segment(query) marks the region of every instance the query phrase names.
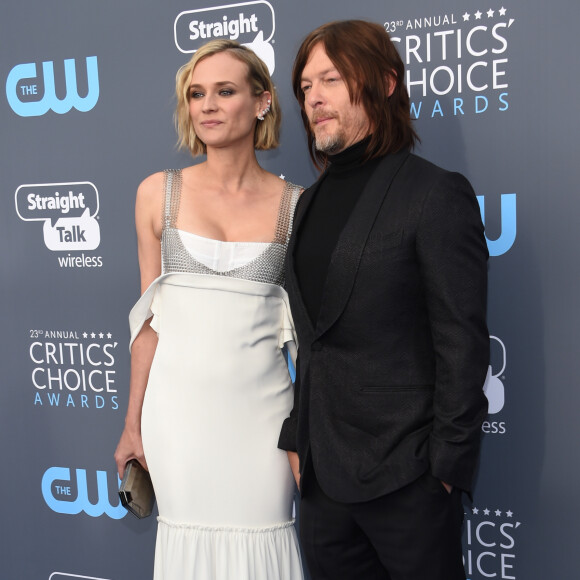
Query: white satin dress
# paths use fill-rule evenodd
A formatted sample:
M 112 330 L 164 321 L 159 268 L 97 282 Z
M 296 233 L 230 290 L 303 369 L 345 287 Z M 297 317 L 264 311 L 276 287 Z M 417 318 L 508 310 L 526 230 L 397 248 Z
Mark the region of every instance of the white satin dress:
M 285 353 L 296 354 L 294 328 L 283 281 L 283 262 L 300 188 L 287 183 L 280 206 L 275 240 L 270 244 L 218 242 L 180 231 L 176 228 L 181 184 L 180 171 L 167 171 L 165 210 L 162 244 L 163 272 L 146 291 L 130 313 L 132 342 L 148 317 L 159 338 L 150 373 L 142 411 L 142 438 L 159 510 L 154 580 L 302 580 L 303 574 L 297 539 L 292 517 L 294 484 L 286 453 L 276 448 L 281 425 L 293 406 L 293 391 Z

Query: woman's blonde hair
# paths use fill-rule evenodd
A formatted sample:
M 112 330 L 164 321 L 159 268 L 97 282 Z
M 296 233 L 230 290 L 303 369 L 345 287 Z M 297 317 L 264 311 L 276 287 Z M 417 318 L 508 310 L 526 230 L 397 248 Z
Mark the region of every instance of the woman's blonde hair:
M 211 56 L 226 51 L 240 61 L 246 64 L 248 69 L 247 78 L 252 94 L 257 97 L 267 90 L 271 95 L 270 110 L 264 117 L 264 121 L 256 121 L 254 140 L 254 148 L 258 150 L 266 150 L 276 148 L 279 143 L 279 135 L 281 119 L 281 112 L 275 87 L 272 82 L 267 68 L 263 61 L 250 49 L 232 40 L 214 40 L 207 43 L 197 50 L 188 63 L 179 69 L 176 76 L 176 94 L 177 102 L 174 119 L 178 136 L 178 147 L 189 150 L 193 156 L 204 154 L 207 150 L 206 146 L 195 133 L 189 110 L 189 87 L 193 71 L 198 63 Z

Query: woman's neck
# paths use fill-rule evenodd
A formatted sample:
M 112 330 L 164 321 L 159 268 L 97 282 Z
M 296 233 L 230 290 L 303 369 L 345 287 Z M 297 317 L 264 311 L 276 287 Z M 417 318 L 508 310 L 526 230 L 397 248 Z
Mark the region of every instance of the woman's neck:
M 204 164 L 204 176 L 208 182 L 223 190 L 236 191 L 246 188 L 262 180 L 265 172 L 259 165 L 253 148 L 244 147 L 208 148 L 207 153 L 207 160 Z

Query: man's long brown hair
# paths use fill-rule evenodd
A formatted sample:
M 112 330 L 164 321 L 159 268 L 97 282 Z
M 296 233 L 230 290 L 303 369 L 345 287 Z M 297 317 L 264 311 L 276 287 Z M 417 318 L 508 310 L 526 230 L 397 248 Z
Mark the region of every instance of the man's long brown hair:
M 409 97 L 404 81 L 404 64 L 384 28 L 378 24 L 359 20 L 347 20 L 324 24 L 309 34 L 300 47 L 293 66 L 292 81 L 294 93 L 300 105 L 303 122 L 307 133 L 310 154 L 316 166 L 322 168 L 327 165 L 328 157 L 326 153 L 316 150 L 314 134 L 304 108 L 305 97 L 301 87 L 301 76 L 315 45 L 321 44 L 327 55 L 339 72 L 347 86 L 351 103 L 362 105 L 370 121 L 372 134 L 366 152 L 366 159 L 371 159 L 406 148 L 412 148 L 418 137 L 412 126 Z M 389 98 L 389 84 L 391 79 L 395 81 L 394 91 Z

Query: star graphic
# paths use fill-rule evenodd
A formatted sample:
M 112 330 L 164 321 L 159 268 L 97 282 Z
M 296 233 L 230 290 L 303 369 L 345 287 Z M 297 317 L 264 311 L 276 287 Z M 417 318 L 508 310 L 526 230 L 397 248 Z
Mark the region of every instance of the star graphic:
M 474 507 L 472 510 L 473 514 L 477 515 L 479 512 L 478 508 Z
M 112 338 L 112 334 L 111 333 L 107 333 L 107 338 L 110 339 Z
M 469 21 L 470 15 L 470 14 L 466 12 L 461 16 L 463 16 L 463 20 L 465 21 Z
M 96 336 L 97 335 L 93 332 L 90 334 L 91 338 L 95 338 Z
M 500 16 L 505 16 L 506 12 L 506 10 L 503 6 L 498 12 L 499 12 Z
M 280 175 L 279 177 L 284 180 L 285 180 L 285 176 L 284 174 L 280 174 Z
M 482 13 L 478 10 L 474 15 L 477 20 L 481 19 Z
M 82 338 L 87 338 L 88 336 L 89 335 L 85 332 L 83 332 L 82 336 L 84 337 Z
M 99 334 L 99 338 L 102 338 L 100 339 L 104 338 L 104 334 L 102 332 L 100 333 Z
M 510 518 L 513 516 L 513 512 L 510 510 L 509 509 L 506 513 L 506 515 L 509 519 Z
M 494 14 L 494 11 L 491 9 L 489 9 L 487 13 L 488 18 L 492 18 Z
M 488 516 L 489 514 L 490 516 L 490 510 L 486 508 L 486 509 L 483 510 L 484 515 Z
M 495 515 L 497 516 L 501 516 L 501 512 L 502 513 L 499 509 L 497 510 L 495 510 Z

